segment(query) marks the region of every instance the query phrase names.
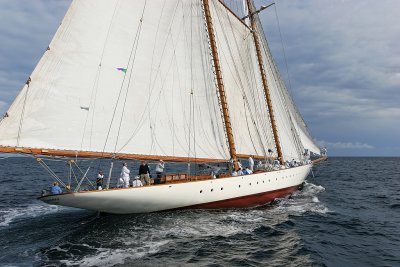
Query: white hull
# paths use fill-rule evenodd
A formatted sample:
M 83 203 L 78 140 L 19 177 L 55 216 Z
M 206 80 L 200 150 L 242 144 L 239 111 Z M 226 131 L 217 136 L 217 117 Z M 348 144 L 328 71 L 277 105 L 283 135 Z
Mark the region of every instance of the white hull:
M 39 199 L 49 204 L 66 206 L 117 214 L 142 213 L 191 207 L 194 208 L 222 208 L 249 207 L 267 203 L 278 197 L 282 197 L 289 194 L 297 189 L 305 180 L 311 169 L 312 164 L 293 168 L 275 171 L 242 176 L 198 181 L 130 188 L 116 189 L 112 189 L 100 191 L 87 191 L 57 195 L 44 196 Z

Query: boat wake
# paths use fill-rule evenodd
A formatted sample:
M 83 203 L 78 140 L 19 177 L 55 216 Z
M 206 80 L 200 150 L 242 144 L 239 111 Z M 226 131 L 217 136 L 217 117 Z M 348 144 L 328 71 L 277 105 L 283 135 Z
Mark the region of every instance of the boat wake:
M 223 244 L 228 244 L 250 240 L 267 239 L 271 242 L 275 242 L 270 251 L 285 249 L 278 245 L 289 241 L 298 244 L 301 239 L 294 233 L 286 234 L 286 227 L 293 228 L 293 220 L 288 217 L 291 215 L 300 216 L 306 213 L 324 214 L 330 212 L 326 206 L 318 200 L 318 195 L 325 190 L 322 186 L 306 183 L 302 191 L 297 192 L 289 199 L 279 199 L 274 205 L 263 208 L 227 210 L 187 210 L 146 214 L 136 214 L 119 216 L 111 215 L 105 215 L 85 226 L 83 230 L 74 230 L 57 244 L 40 251 L 37 255 L 41 263 L 72 266 L 105 266 L 130 264 L 145 265 L 150 261 L 155 265 L 173 264 L 176 259 L 187 260 L 203 253 L 211 253 L 213 249 L 206 246 L 210 241 Z M 181 253 L 173 257 L 168 253 L 175 250 Z M 297 253 L 295 248 L 289 246 L 293 253 Z M 249 253 L 253 253 L 249 248 Z M 165 258 L 169 258 L 169 262 Z
M 41 204 L 30 204 L 30 205 L 13 208 L 1 209 L 0 212 L 0 227 L 6 227 L 15 222 L 26 219 L 40 216 L 58 212 L 65 208 L 58 206 L 49 205 Z
M 110 248 L 98 247 L 94 245 L 90 245 L 86 244 L 76 245 L 70 244 L 72 247 L 67 248 L 56 247 L 52 249 L 54 251 L 48 253 L 53 253 L 57 251 L 61 253 L 69 253 L 75 246 L 75 249 L 80 249 L 76 246 L 83 247 L 82 251 L 93 251 L 90 254 L 83 257 L 79 257 L 79 256 L 74 259 L 60 260 L 59 263 L 64 264 L 68 266 L 112 266 L 120 264 L 123 264 L 128 261 L 132 261 L 141 258 L 157 253 L 161 247 L 168 243 L 168 241 L 157 241 L 155 242 L 147 242 L 141 245 L 142 246 L 130 247 Z
M 324 187 L 310 183 L 305 182 L 304 186 L 302 190 L 295 193 L 289 198 L 278 199 L 277 204 L 272 210 L 273 212 L 282 213 L 287 213 L 290 215 L 301 215 L 308 212 L 321 214 L 325 214 L 331 212 L 318 198 L 318 195 L 324 191 L 326 191 Z

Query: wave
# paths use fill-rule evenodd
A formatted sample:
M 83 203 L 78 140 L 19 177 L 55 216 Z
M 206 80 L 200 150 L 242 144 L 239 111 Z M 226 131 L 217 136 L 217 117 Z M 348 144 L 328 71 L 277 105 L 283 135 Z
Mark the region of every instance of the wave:
M 20 219 L 37 217 L 38 216 L 44 215 L 57 212 L 65 208 L 51 205 L 41 204 L 31 204 L 27 206 L 22 206 L 14 208 L 9 208 L 0 210 L 0 227 L 7 227 L 12 223 Z
M 310 183 L 305 182 L 303 190 L 297 192 L 293 194 L 291 198 L 285 198 L 277 200 L 277 204 L 274 209 L 272 209 L 273 212 L 284 213 L 288 213 L 291 215 L 301 215 L 307 212 L 322 214 L 325 214 L 331 212 L 318 198 L 317 195 L 325 191 L 324 187 Z
M 135 247 L 115 248 L 108 248 L 91 246 L 87 244 L 80 244 L 77 246 L 84 246 L 91 250 L 94 250 L 95 252 L 85 256 L 78 258 L 66 260 L 60 260 L 59 263 L 69 266 L 112 266 L 120 264 L 123 264 L 127 261 L 143 258 L 150 255 L 154 254 L 160 251 L 160 248 L 170 242 L 162 239 L 162 241 L 155 241 L 145 242 L 140 245 Z M 70 255 L 70 251 L 62 249 L 58 246 L 53 249 L 59 252 L 63 252 Z

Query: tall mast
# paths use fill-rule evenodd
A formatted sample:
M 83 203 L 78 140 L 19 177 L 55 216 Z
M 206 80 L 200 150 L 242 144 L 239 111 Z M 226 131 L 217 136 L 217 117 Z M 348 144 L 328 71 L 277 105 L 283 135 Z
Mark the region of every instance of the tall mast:
M 219 59 L 215 38 L 215 36 L 211 14 L 208 0 L 203 0 L 203 4 L 205 15 L 205 19 L 207 27 L 211 50 L 212 54 L 212 58 L 216 76 L 217 84 L 224 120 L 225 128 L 226 130 L 229 147 L 230 156 L 234 163 L 235 169 L 237 168 L 237 157 L 234 140 L 227 102 L 222 75 Z
M 284 164 L 283 156 L 278 134 L 271 98 L 264 67 L 262 54 L 261 51 L 259 37 L 256 31 L 256 21 L 253 16 L 254 9 L 253 0 L 247 0 L 247 7 L 252 30 L 252 34 L 255 45 L 258 62 L 259 67 L 262 79 L 263 86 L 265 94 L 267 104 L 269 112 L 269 117 L 271 122 L 275 143 L 277 150 L 278 157 L 281 164 Z

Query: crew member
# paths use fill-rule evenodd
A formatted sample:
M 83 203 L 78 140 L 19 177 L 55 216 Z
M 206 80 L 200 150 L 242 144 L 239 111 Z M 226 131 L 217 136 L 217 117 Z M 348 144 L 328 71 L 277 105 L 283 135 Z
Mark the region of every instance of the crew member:
M 130 171 L 127 166 L 127 163 L 125 162 L 124 161 L 120 176 L 120 179 L 118 185 L 119 188 L 121 184 L 124 188 L 128 188 L 129 186 L 130 175 Z
M 58 182 L 54 182 L 52 187 L 51 189 L 51 193 L 54 194 L 61 194 L 62 192 L 61 187 L 60 189 L 59 184 Z
M 150 185 L 150 170 L 148 164 L 144 161 L 142 161 L 140 166 L 139 169 L 139 173 L 140 179 L 143 185 Z

